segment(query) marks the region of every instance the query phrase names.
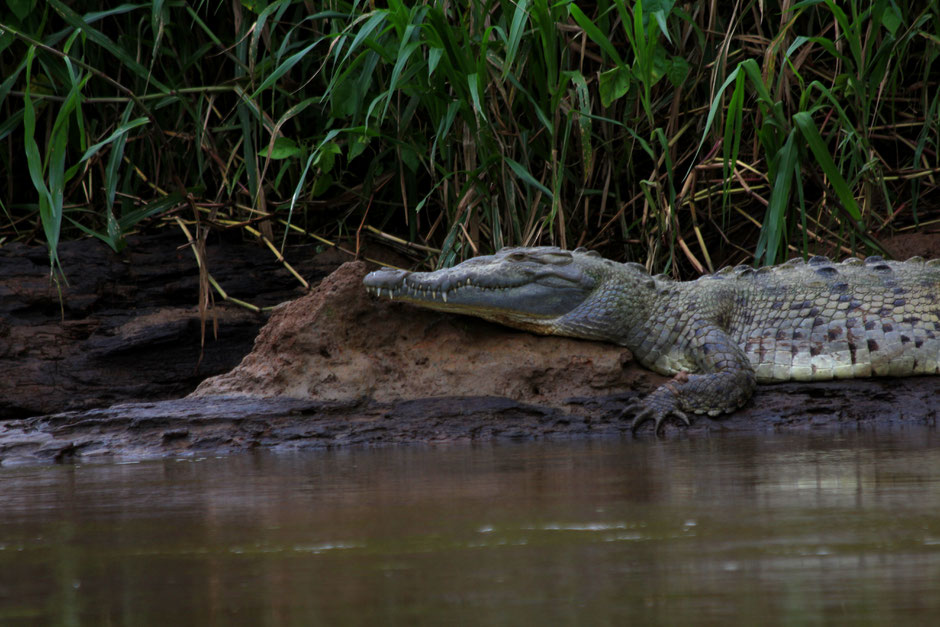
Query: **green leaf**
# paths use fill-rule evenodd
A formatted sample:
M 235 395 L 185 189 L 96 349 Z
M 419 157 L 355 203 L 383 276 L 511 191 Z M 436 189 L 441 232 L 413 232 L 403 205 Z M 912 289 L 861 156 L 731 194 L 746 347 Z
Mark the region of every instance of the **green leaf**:
M 267 0 L 241 0 L 241 5 L 247 9 L 257 14 L 264 10 L 268 4 Z
M 582 73 L 575 71 L 565 73 L 574 85 L 578 104 L 577 122 L 579 127 L 579 133 L 581 148 L 581 154 L 582 170 L 585 184 L 589 179 L 594 167 L 594 156 L 591 142 L 592 136 L 592 124 L 590 91 L 587 82 Z
M 96 154 L 101 148 L 110 143 L 115 141 L 119 137 L 125 134 L 134 128 L 148 123 L 148 118 L 144 117 L 140 117 L 121 125 L 105 139 L 95 144 L 88 148 L 79 161 L 80 162 L 86 161 Z
M 820 167 L 828 179 L 844 208 L 856 222 L 861 222 L 861 215 L 858 209 L 857 203 L 848 185 L 837 167 L 810 114 L 806 111 L 794 114 L 793 118 L 794 122 L 811 149 Z
M 335 118 L 343 118 L 355 116 L 361 107 L 364 94 L 357 81 L 348 78 L 345 80 L 341 80 L 335 84 L 330 97 L 330 115 Z
M 786 227 L 786 211 L 790 204 L 791 193 L 793 181 L 798 178 L 798 147 L 794 141 L 795 131 L 791 131 L 785 143 L 774 157 L 778 164 L 776 171 L 776 176 L 755 253 L 755 260 L 758 265 L 771 264 L 775 262 Z
M 443 48 L 437 47 L 430 47 L 428 50 L 428 78 L 430 79 L 439 63 L 444 52 Z
M 400 147 L 399 154 L 402 161 L 412 173 L 417 173 L 420 164 L 418 157 L 414 150 L 410 146 L 404 145 Z
M 303 49 L 297 52 L 286 59 L 280 64 L 266 78 L 250 97 L 251 100 L 257 99 L 258 95 L 274 83 L 291 69 L 305 57 L 316 45 L 319 41 L 315 41 Z
M 0 124 L 0 143 L 8 136 L 13 133 L 22 121 L 24 112 L 22 108 L 12 114 Z
M 522 37 L 527 16 L 526 8 L 529 0 L 519 0 L 516 5 L 513 15 L 508 39 L 503 67 L 502 77 L 505 79 L 509 72 L 512 64 L 515 60 Z
M 898 14 L 897 9 L 893 3 L 884 5 L 884 11 L 881 17 L 881 21 L 884 26 L 892 35 L 896 35 L 902 23 L 902 17 Z
M 613 69 L 600 73 L 599 78 L 599 90 L 601 98 L 601 102 L 604 107 L 609 107 L 612 103 L 625 95 L 629 90 L 632 84 L 633 75 L 629 68 L 624 66 L 620 66 Z
M 290 207 L 286 221 L 288 227 L 284 232 L 281 246 L 282 250 L 285 246 L 287 237 L 291 224 L 294 211 L 297 201 L 304 189 L 306 178 L 315 157 L 317 153 L 313 152 L 307 158 L 305 164 L 291 197 Z
M 50 272 L 60 266 L 57 254 L 57 248 L 61 226 L 61 213 L 56 214 L 55 209 L 56 204 L 43 176 L 43 167 L 38 145 L 35 139 L 36 116 L 30 92 L 32 63 L 36 50 L 35 46 L 30 46 L 27 51 L 24 102 L 24 149 L 26 153 L 27 165 L 31 180 L 39 196 L 39 204 L 40 220 L 43 226 L 50 258 Z
M 681 86 L 686 79 L 691 69 L 691 65 L 683 57 L 675 56 L 668 62 L 666 69 L 666 75 L 672 86 L 677 87 Z
M 653 16 L 657 23 L 661 32 L 668 42 L 672 43 L 667 26 L 667 18 L 672 9 L 674 2 L 670 0 L 664 0 L 660 1 L 652 0 L 647 0 L 644 6 L 644 12 L 649 15 Z
M 650 81 L 649 86 L 655 85 L 668 71 L 670 64 L 665 48 L 658 46 L 653 50 Z
M 839 51 L 832 40 L 824 37 L 815 37 L 797 36 L 788 48 L 784 56 L 789 59 L 796 50 L 801 46 L 807 43 L 815 44 L 819 46 L 837 60 L 850 64 L 850 60 L 841 53 Z
M 21 72 L 25 64 L 25 60 L 18 64 L 15 70 L 7 70 L 11 73 L 0 84 L 0 102 L 4 101 L 15 83 L 18 79 Z M 0 29 L 0 37 L 7 34 L 7 31 Z M 12 37 L 10 39 L 12 42 Z
M 786 127 L 786 123 L 782 116 L 781 110 L 774 105 L 776 101 L 772 98 L 766 85 L 760 68 L 754 59 L 747 59 L 740 64 L 739 68 L 743 69 L 750 79 L 753 86 L 757 92 L 759 102 L 765 106 L 768 115 L 773 115 L 778 124 L 782 127 Z
M 506 157 L 506 161 L 512 170 L 525 182 L 531 186 L 536 188 L 546 194 L 549 199 L 553 198 L 552 192 L 530 174 L 525 167 L 513 159 Z
M 368 146 L 371 139 L 370 137 L 363 135 L 357 135 L 350 141 L 347 157 L 347 161 L 351 161 L 361 154 Z
M 386 12 L 380 10 L 360 17 L 354 24 L 359 22 L 365 20 L 365 23 L 357 33 L 346 52 L 345 56 L 343 57 L 342 64 L 344 64 L 352 53 L 357 50 L 364 41 L 372 41 L 369 38 L 373 30 L 386 21 Z
M 486 121 L 486 116 L 481 104 L 482 99 L 479 89 L 479 78 L 477 73 L 472 73 L 467 76 L 467 82 L 473 104 L 474 112 Z
M 94 28 L 69 6 L 65 5 L 61 0 L 47 0 L 48 4 L 59 14 L 61 18 L 73 28 L 82 32 L 91 41 L 105 49 L 138 77 L 164 92 L 170 91 L 163 83 L 159 81 L 144 67 L 138 62 L 123 48 L 117 45 L 109 38 L 101 32 Z
M 36 4 L 36 0 L 5 0 L 8 7 L 20 21 L 25 20 Z
M 667 17 L 671 13 L 674 2 L 673 0 L 643 0 L 636 2 L 634 10 L 642 14 L 642 28 L 649 30 L 649 20 L 651 16 L 656 22 L 660 31 L 667 40 L 672 43 L 668 30 L 667 23 Z
M 568 6 L 571 15 L 582 29 L 587 33 L 588 37 L 602 48 L 619 68 L 625 65 L 613 45 L 607 37 L 581 10 L 577 5 L 572 4 Z
M 329 173 L 325 172 L 317 176 L 311 190 L 311 195 L 314 197 L 320 197 L 325 193 L 334 182 L 332 177 Z
M 122 214 L 118 220 L 119 226 L 122 232 L 127 232 L 143 220 L 155 216 L 171 209 L 175 206 L 184 201 L 184 195 L 180 191 L 175 191 L 164 197 Z
M 399 48 L 395 65 L 393 68 L 389 82 L 388 94 L 382 114 L 382 119 L 386 116 L 388 108 L 392 100 L 393 93 L 398 87 L 399 78 L 406 64 L 411 56 L 420 46 L 421 42 L 415 41 L 404 44 Z M 415 25 L 410 24 L 406 29 L 407 36 L 409 37 Z
M 321 145 L 314 162 L 320 169 L 324 173 L 331 171 L 334 165 L 336 155 L 341 154 L 341 147 L 335 142 L 330 141 Z
M 725 90 L 731 83 L 735 81 L 741 69 L 740 65 L 730 73 L 721 86 L 716 92 L 712 100 L 706 120 L 705 126 L 698 145 L 696 149 L 695 158 L 693 158 L 686 174 L 686 178 L 690 174 L 704 143 L 707 138 L 715 116 L 720 108 L 720 104 L 722 96 Z
M 276 138 L 273 145 L 270 149 L 270 158 L 274 160 L 288 159 L 296 156 L 302 153 L 302 150 L 292 138 L 280 136 Z M 269 157 L 269 147 L 266 146 L 258 152 L 258 156 L 265 158 Z
M 122 230 L 114 215 L 114 202 L 119 176 L 119 169 L 122 162 L 127 138 L 127 134 L 120 134 L 115 139 L 112 146 L 105 172 L 106 216 L 107 242 L 116 252 L 121 250 L 124 246 Z M 121 120 L 121 126 L 126 126 L 134 106 L 134 102 L 128 102 Z
M 722 142 L 724 191 L 722 198 L 722 207 L 727 207 L 731 202 L 730 188 L 732 180 L 732 173 L 736 165 L 740 150 L 741 132 L 743 121 L 744 84 L 745 74 L 738 73 L 735 83 L 735 87 L 728 102 L 724 137 Z

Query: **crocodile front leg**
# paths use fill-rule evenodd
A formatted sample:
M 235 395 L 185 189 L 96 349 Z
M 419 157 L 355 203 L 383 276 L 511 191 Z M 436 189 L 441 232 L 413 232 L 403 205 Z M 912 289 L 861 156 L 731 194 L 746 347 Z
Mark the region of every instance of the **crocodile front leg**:
M 654 431 L 659 435 L 664 420 L 672 416 L 690 426 L 689 413 L 714 416 L 735 411 L 747 402 L 756 388 L 756 375 L 746 355 L 723 330 L 713 325 L 701 323 L 692 332 L 689 342 L 690 356 L 702 374 L 678 373 L 671 381 L 661 386 L 645 398 L 629 404 L 623 411 L 622 416 L 633 415 L 634 419 L 631 429 L 634 434 L 639 426 L 649 420 L 654 420 Z

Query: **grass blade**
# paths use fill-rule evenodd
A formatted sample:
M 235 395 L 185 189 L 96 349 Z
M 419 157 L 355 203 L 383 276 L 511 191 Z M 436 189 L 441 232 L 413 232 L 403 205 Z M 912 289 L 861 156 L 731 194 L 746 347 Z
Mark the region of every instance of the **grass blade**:
M 837 167 L 816 126 L 809 112 L 798 112 L 792 119 L 809 146 L 823 172 L 828 179 L 844 208 L 857 222 L 861 224 L 861 216 L 855 199 L 848 185 Z

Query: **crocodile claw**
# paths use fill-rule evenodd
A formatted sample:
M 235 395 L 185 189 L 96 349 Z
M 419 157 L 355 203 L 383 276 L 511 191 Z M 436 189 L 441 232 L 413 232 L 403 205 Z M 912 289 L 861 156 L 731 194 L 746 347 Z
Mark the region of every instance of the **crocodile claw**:
M 635 401 L 626 406 L 621 413 L 621 417 L 634 416 L 630 431 L 635 436 L 638 428 L 644 423 L 650 420 L 654 421 L 654 431 L 657 435 L 662 436 L 662 426 L 667 417 L 672 416 L 681 421 L 687 426 L 691 426 L 691 421 L 688 415 L 677 407 L 675 389 L 669 383 L 659 388 L 641 401 Z
M 633 421 L 631 427 L 631 432 L 635 436 L 639 427 L 644 423 L 650 420 L 654 420 L 654 431 L 658 436 L 662 436 L 662 426 L 667 417 L 672 416 L 680 420 L 687 426 L 691 426 L 691 421 L 686 413 L 676 409 L 666 412 L 660 411 L 638 402 L 625 407 L 622 415 L 634 414 Z

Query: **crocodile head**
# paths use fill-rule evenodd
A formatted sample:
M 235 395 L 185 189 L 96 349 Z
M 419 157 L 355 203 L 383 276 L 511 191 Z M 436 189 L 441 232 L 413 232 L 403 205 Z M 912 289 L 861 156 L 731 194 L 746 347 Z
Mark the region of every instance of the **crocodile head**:
M 588 299 L 601 281 L 600 267 L 605 261 L 595 253 L 583 250 L 569 251 L 554 247 L 506 248 L 493 255 L 476 257 L 451 268 L 430 272 L 411 272 L 386 268 L 371 273 L 365 277 L 364 284 L 371 293 L 397 300 L 414 303 L 428 308 L 472 315 L 513 327 L 545 334 L 559 333 L 565 317 Z

